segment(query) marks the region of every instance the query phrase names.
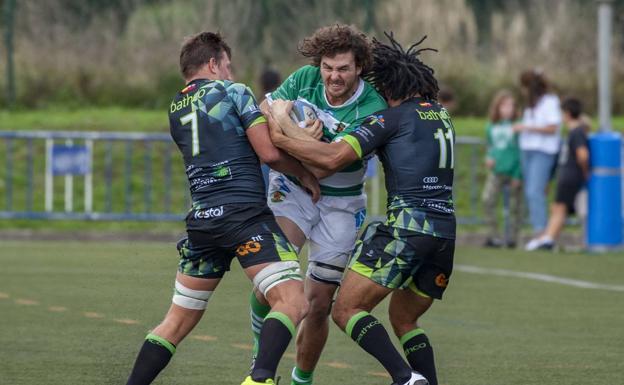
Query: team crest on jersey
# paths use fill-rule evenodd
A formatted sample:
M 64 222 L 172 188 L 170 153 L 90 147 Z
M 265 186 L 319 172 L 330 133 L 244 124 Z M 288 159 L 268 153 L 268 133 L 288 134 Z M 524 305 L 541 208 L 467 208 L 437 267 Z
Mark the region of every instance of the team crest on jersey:
M 193 83 L 184 88 L 181 92 L 183 94 L 189 93 L 197 88 L 197 84 L 195 83 Z
M 285 194 L 281 191 L 277 190 L 279 191 L 274 191 L 271 195 L 271 202 L 276 203 L 282 202 L 284 200 L 285 196 Z

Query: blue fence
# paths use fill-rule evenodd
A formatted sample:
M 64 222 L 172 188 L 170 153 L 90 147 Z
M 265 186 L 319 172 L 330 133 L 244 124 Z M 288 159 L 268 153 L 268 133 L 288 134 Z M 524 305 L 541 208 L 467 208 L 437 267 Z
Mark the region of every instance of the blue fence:
M 0 169 L 0 191 L 4 197 L 0 218 L 41 219 L 128 220 L 181 220 L 189 205 L 189 199 L 183 165 L 177 154 L 173 156 L 175 149 L 169 134 L 77 132 L 20 131 L 16 132 L 0 132 L 0 140 L 5 145 L 0 150 L 5 160 L 4 167 Z
M 0 214 L 0 218 L 37 219 L 121 220 L 168 221 L 182 220 L 190 204 L 187 181 L 182 160 L 168 134 L 128 133 L 114 132 L 0 131 Z M 484 143 L 480 138 L 458 137 L 456 141 L 456 201 L 461 208 L 458 213 L 459 223 L 480 223 L 480 192 L 484 175 L 482 164 L 484 153 Z M 385 215 L 385 192 L 382 172 L 373 172 L 367 184 L 370 217 L 376 217 Z

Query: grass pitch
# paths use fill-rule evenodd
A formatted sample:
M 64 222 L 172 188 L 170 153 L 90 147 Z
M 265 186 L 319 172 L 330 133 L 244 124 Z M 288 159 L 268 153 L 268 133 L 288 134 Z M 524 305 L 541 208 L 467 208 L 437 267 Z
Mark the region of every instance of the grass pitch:
M 146 243 L 3 242 L 0 257 L 0 384 L 124 384 L 146 332 L 160 321 L 170 303 L 177 258 L 173 244 Z M 435 304 L 421 322 L 435 347 L 440 383 L 449 385 L 576 384 L 624 384 L 624 291 L 581 288 L 520 278 L 456 271 L 444 300 Z M 247 298 L 251 287 L 235 261 L 232 272 L 223 280 L 198 328 L 182 343 L 172 361 L 155 384 L 239 384 L 248 370 L 251 338 L 248 322 Z M 517 251 L 493 251 L 470 248 L 457 248 L 456 264 L 541 273 L 621 287 L 624 283 L 624 255 L 604 255 L 528 253 Z M 332 324 L 330 339 L 315 375 L 317 385 L 359 384 L 363 385 L 388 384 L 392 381 L 383 375 L 383 369 Z M 292 346 L 279 369 L 283 384 L 287 384 L 293 359 Z M 374 312 L 388 326 L 385 303 Z

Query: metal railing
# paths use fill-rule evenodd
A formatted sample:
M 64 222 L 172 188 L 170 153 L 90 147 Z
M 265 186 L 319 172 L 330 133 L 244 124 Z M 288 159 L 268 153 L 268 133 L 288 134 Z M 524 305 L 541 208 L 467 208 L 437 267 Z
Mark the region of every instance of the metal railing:
M 186 177 L 182 160 L 169 134 L 146 133 L 44 131 L 0 131 L 0 219 L 48 219 L 173 221 L 183 219 L 190 202 Z M 481 162 L 485 152 L 484 140 L 472 137 L 458 137 L 456 141 L 455 196 L 459 223 L 481 224 L 479 197 L 485 172 Z M 367 184 L 369 199 L 369 215 L 373 217 L 385 215 L 385 192 L 382 174 L 377 171 Z
M 41 219 L 128 220 L 181 220 L 189 205 L 186 178 L 181 160 L 174 156 L 175 147 L 168 134 L 43 131 L 26 131 L 8 132 L 0 132 L 0 140 L 5 143 L 0 149 L 0 154 L 4 159 L 4 167 L 0 167 L 0 196 L 4 195 L 4 204 L 0 211 L 0 218 Z M 82 189 L 73 182 L 82 178 Z

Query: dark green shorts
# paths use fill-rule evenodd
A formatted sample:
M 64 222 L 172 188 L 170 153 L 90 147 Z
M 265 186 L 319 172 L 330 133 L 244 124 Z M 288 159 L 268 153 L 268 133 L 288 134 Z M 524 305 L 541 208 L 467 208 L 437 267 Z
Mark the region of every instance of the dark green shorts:
M 434 298 L 441 299 L 452 272 L 455 240 L 435 237 L 417 232 L 388 226 L 380 222 L 373 222 L 366 229 L 358 241 L 350 262 L 349 267 L 353 271 L 371 279 L 375 282 L 390 289 L 409 288 L 421 295 Z
M 187 217 L 187 237 L 178 242 L 177 248 L 180 254 L 179 271 L 186 275 L 204 278 L 221 278 L 229 270 L 232 259 L 236 256 L 243 268 L 269 262 L 290 261 L 297 261 L 297 255 L 293 247 L 288 241 L 276 222 L 272 212 L 266 205 L 247 205 L 237 204 L 190 211 Z

